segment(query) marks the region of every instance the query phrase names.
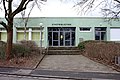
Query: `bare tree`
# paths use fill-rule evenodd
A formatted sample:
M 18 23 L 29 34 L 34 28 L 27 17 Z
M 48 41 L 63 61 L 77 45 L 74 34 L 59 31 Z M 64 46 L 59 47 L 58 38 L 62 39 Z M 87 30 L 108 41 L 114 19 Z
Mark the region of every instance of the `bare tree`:
M 24 40 L 28 39 L 27 38 L 26 33 L 28 20 L 32 10 L 33 10 L 34 4 L 35 3 L 33 3 L 31 8 L 26 18 L 25 12 L 26 13 L 25 9 L 22 13 L 21 11 L 21 13 L 24 24 Z
M 41 9 L 41 5 L 39 4 L 45 4 L 42 2 L 46 2 L 48 0 L 36 0 L 30 5 L 29 10 L 30 8 L 29 12 L 27 9 L 28 14 L 26 14 L 26 10 L 25 10 L 21 12 L 22 20 L 24 24 L 24 40 L 28 39 L 27 38 L 26 29 L 27 31 L 27 26 L 30 15 L 32 11 L 36 4 L 36 6 L 37 6 L 40 11 Z
M 99 6 L 103 6 L 101 8 L 101 13 L 102 13 L 104 17 L 108 17 L 117 18 L 120 16 L 119 13 L 120 15 L 120 1 L 118 0 L 100 0 L 100 1 L 98 0 L 78 0 L 75 2 L 75 5 L 73 7 L 77 9 L 79 15 L 80 14 L 84 14 L 84 16 L 87 12 L 91 11 L 91 8 L 93 10 Z M 98 1 L 99 1 L 100 2 L 99 3 L 97 2 Z
M 120 15 L 120 2 L 118 0 L 114 0 L 114 1 L 109 2 L 111 3 L 106 3 L 106 4 L 101 10 L 102 13 L 106 19 L 106 20 L 110 21 L 112 19 L 117 20 L 115 19 L 119 19 Z M 109 17 L 109 19 L 106 18 Z
M 30 2 L 34 0 L 19 0 L 21 1 L 18 0 L 19 2 L 19 6 L 15 9 L 13 9 L 13 7 L 14 1 L 17 1 L 15 0 L 1 0 L 0 2 L 2 3 L 4 10 L 5 14 L 4 18 L 5 16 L 6 22 L 2 21 L 0 21 L 0 24 L 6 29 L 7 33 L 7 39 L 6 54 L 6 60 L 9 60 L 10 58 L 10 54 L 12 50 L 12 46 L 13 36 L 13 24 L 14 18 L 17 14 L 26 9 L 26 8 L 29 2 L 30 4 Z

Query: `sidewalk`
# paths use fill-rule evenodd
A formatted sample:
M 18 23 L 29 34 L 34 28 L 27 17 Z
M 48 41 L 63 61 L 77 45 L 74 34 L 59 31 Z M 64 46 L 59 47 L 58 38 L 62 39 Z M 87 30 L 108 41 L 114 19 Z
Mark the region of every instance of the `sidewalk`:
M 94 72 L 81 72 L 67 71 L 61 71 L 47 70 L 38 70 L 26 69 L 12 68 L 0 68 L 0 74 L 10 75 L 25 76 L 30 77 L 28 76 L 33 77 L 39 77 L 50 78 L 65 79 L 72 79 L 72 80 L 77 79 L 81 79 L 85 80 L 83 79 L 88 80 L 96 80 L 100 79 L 100 80 L 104 79 L 113 80 L 119 80 L 120 78 L 120 74 L 118 73 L 108 73 Z

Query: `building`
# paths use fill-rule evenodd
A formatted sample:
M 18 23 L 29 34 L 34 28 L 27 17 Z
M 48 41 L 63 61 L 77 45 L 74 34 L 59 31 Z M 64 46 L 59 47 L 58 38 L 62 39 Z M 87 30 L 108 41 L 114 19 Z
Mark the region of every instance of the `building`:
M 36 44 L 40 45 L 41 40 L 42 42 L 42 47 L 46 47 L 50 46 L 57 47 L 65 46 L 66 47 L 76 46 L 81 42 L 87 40 L 97 40 L 114 41 L 120 41 L 120 35 L 119 37 L 120 29 L 120 22 L 119 20 L 115 21 L 116 20 L 111 20 L 110 22 L 106 22 L 104 18 L 96 17 L 33 17 L 35 18 L 31 17 L 33 18 L 29 18 L 27 28 L 26 34 L 27 36 L 27 40 L 32 40 L 36 42 Z M 24 40 L 24 23 L 22 19 L 20 18 L 15 18 L 14 20 L 13 37 L 13 42 L 15 43 L 21 40 Z M 0 25 L 0 40 L 5 41 L 6 41 L 7 37 L 6 36 L 6 32 L 4 28 Z M 43 28 L 42 32 L 42 36 L 41 38 L 40 35 L 40 23 L 43 25 L 41 25 Z M 4 20 L 3 18 L 2 20 Z M 41 39 L 42 38 L 42 41 Z

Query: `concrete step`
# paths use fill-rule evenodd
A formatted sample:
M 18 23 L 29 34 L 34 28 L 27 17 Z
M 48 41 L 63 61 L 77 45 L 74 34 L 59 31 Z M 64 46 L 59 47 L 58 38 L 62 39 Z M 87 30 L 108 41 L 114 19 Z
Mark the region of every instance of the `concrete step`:
M 46 54 L 53 55 L 77 55 L 81 54 L 81 51 L 76 47 L 51 47 L 49 48 L 48 49 L 48 53 Z
M 49 47 L 49 50 L 79 50 L 79 48 L 77 47 Z

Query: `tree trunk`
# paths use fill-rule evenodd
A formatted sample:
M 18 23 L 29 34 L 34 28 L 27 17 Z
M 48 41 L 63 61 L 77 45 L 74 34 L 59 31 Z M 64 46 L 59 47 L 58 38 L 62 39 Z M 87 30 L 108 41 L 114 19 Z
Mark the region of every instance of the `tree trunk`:
M 6 60 L 9 61 L 10 59 L 10 55 L 12 50 L 13 38 L 13 18 L 9 18 L 9 20 L 7 30 L 7 39 L 6 52 Z
M 6 59 L 9 60 L 10 58 L 10 54 L 12 50 L 12 46 L 13 34 L 13 29 L 9 30 L 7 32 L 7 40 L 6 53 Z

